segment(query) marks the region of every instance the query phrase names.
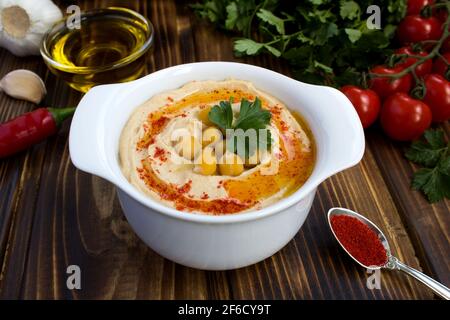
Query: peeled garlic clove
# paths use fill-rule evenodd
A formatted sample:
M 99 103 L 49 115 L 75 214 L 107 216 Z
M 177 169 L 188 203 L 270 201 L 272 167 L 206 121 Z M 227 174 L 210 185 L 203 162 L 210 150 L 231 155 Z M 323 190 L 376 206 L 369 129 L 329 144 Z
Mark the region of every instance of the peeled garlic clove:
M 8 95 L 15 98 L 29 101 L 38 104 L 43 98 L 46 94 L 46 89 L 45 85 L 43 81 L 38 75 L 31 71 L 22 69 L 18 69 L 11 72 L 4 76 L 0 81 L 0 90 L 2 90 Z

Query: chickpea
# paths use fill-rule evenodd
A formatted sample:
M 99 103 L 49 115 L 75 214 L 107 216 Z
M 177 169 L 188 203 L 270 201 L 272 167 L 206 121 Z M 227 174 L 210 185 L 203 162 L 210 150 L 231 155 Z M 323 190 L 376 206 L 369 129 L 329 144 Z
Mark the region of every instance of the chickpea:
M 204 148 L 209 145 L 214 146 L 215 144 L 223 139 L 221 131 L 215 127 L 209 127 L 203 131 L 202 136 L 202 144 L 203 148 Z
M 200 163 L 195 166 L 194 168 L 194 172 L 204 175 L 213 175 L 216 173 L 217 165 L 217 160 L 215 156 L 214 151 L 212 148 L 208 147 L 204 149 L 203 150 L 201 156 Z
M 187 159 L 191 160 L 195 158 L 198 153 L 201 149 L 201 145 L 199 141 L 193 136 L 185 136 L 187 137 L 182 137 L 181 141 L 175 146 L 175 149 L 179 155 Z
M 234 176 L 238 176 L 239 175 L 244 171 L 244 167 L 242 159 L 237 155 L 233 153 L 229 152 L 226 152 L 222 157 L 220 160 L 219 165 L 219 170 L 222 175 Z
M 210 106 L 208 106 L 200 110 L 198 114 L 198 117 L 200 121 L 207 126 L 212 126 L 213 124 L 209 119 L 209 113 L 212 107 Z

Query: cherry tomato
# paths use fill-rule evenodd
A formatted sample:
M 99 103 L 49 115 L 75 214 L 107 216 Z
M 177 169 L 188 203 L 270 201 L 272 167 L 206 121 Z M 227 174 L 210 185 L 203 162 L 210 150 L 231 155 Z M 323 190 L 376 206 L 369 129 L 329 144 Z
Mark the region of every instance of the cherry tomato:
M 387 78 L 389 77 L 375 77 L 370 80 L 370 88 L 375 91 L 382 100 L 392 94 L 396 92 L 407 92 L 411 89 L 412 79 L 411 75 L 409 74 L 397 79 Z M 370 73 L 381 74 L 391 74 L 398 73 L 404 69 L 401 67 L 388 68 L 388 67 L 380 65 L 375 67 L 370 70 Z
M 388 97 L 382 107 L 380 115 L 381 124 L 384 131 L 391 139 L 402 141 L 409 141 L 419 138 L 430 125 L 432 120 L 432 114 L 429 107 L 424 102 L 411 98 L 407 93 L 398 92 Z
M 436 74 L 429 74 L 424 79 L 426 89 L 426 93 L 423 101 L 428 105 L 431 110 L 432 114 L 432 120 L 435 122 L 439 122 L 446 121 L 450 119 L 450 82 L 441 76 Z
M 432 5 L 434 2 L 434 0 L 408 0 L 407 5 L 407 15 L 416 15 L 420 14 L 422 9 L 426 6 L 428 5 Z
M 448 70 L 448 65 L 446 64 L 449 63 L 450 65 L 450 52 L 446 53 L 445 53 L 442 55 L 443 57 L 437 57 L 434 62 L 433 65 L 433 70 L 432 68 L 433 73 L 438 74 L 444 77 L 445 78 L 447 70 Z M 446 63 L 443 59 L 443 58 L 448 62 Z
M 374 123 L 378 116 L 380 109 L 381 104 L 378 96 L 373 90 L 369 89 L 363 89 L 356 86 L 350 85 L 346 85 L 340 89 L 347 97 L 351 102 L 356 110 L 361 121 L 363 128 L 367 128 Z
M 415 70 L 417 76 L 422 77 L 426 75 L 427 74 L 431 73 L 432 69 L 433 63 L 431 59 L 427 60 L 416 67 Z M 423 51 L 421 52 L 414 52 L 411 47 L 407 46 L 408 47 L 403 47 L 395 51 L 396 54 L 404 54 L 422 56 L 427 56 L 428 54 L 429 53 Z M 415 58 L 405 58 L 405 60 L 401 63 L 397 64 L 397 66 L 404 68 L 408 67 L 415 63 L 418 60 Z
M 418 42 L 428 40 L 437 40 L 440 38 L 442 31 L 442 27 L 441 23 L 437 18 L 433 17 L 426 18 L 419 15 L 413 15 L 409 16 L 406 16 L 400 23 L 397 31 L 399 40 L 403 44 L 417 43 Z

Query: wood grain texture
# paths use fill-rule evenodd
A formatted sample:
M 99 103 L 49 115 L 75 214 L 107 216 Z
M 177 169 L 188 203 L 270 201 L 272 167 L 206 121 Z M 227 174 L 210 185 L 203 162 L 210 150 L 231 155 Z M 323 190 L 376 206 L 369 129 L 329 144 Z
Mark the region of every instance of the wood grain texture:
M 449 232 L 450 228 L 450 201 L 447 199 L 438 203 L 430 205 L 420 192 L 411 190 L 410 183 L 413 174 L 419 167 L 405 160 L 404 155 L 405 145 L 391 142 L 379 133 L 372 130 L 368 136 L 369 145 L 373 152 L 390 192 L 391 192 L 396 205 L 399 209 L 400 216 L 405 225 L 414 244 L 415 250 L 418 255 L 424 263 L 423 267 L 426 272 L 434 277 L 448 286 L 450 285 L 450 276 L 449 272 L 450 260 L 449 254 L 450 250 Z M 448 137 L 448 122 L 445 128 Z M 395 166 L 395 164 L 401 164 L 401 166 Z M 440 261 L 436 264 L 432 261 Z
M 113 186 L 101 179 L 78 171 L 70 162 L 67 145 L 67 137 L 70 124 L 66 123 L 57 135 L 23 153 L 0 162 L 0 298 L 55 299 L 338 299 L 428 299 L 434 296 L 421 285 L 395 272 L 382 272 L 382 290 L 370 290 L 366 288 L 367 273 L 350 260 L 333 239 L 326 223 L 325 214 L 330 207 L 343 206 L 362 212 L 382 228 L 390 240 L 393 252 L 406 263 L 419 269 L 423 268 L 448 285 L 449 219 L 448 201 L 431 206 L 417 193 L 409 190 L 410 175 L 415 168 L 402 157 L 402 148 L 389 142 L 377 132 L 368 132 L 366 153 L 361 164 L 329 179 L 319 187 L 311 212 L 303 227 L 293 240 L 277 254 L 253 266 L 225 272 L 209 272 L 187 268 L 164 259 L 143 244 L 131 230 L 123 215 Z M 115 5 L 125 6 L 140 12 L 150 18 L 156 29 L 155 48 L 148 56 L 147 73 L 181 63 L 212 60 L 239 61 L 262 66 L 289 75 L 287 66 L 266 56 L 240 59 L 233 58 L 231 38 L 194 17 L 184 1 L 78 1 L 82 9 Z M 48 72 L 40 58 L 16 58 L 2 48 L 0 52 L 0 77 L 15 68 L 26 68 L 38 72 L 45 80 L 49 93 L 42 105 L 55 106 L 76 105 L 81 96 Z M 31 104 L 12 99 L 0 94 L 0 120 L 4 121 L 33 108 Z M 82 290 L 68 290 L 66 286 L 66 267 L 72 264 L 80 265 L 82 272 Z M 73 1 L 60 1 L 61 8 Z

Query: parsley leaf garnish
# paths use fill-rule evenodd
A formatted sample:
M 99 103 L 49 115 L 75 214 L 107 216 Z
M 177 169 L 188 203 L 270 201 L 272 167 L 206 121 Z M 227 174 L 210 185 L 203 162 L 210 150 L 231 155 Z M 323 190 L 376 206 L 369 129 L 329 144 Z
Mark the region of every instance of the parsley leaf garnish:
M 228 101 L 221 101 L 219 104 L 212 107 L 208 115 L 209 120 L 223 130 L 230 129 L 243 129 L 244 131 L 248 129 L 264 129 L 270 123 L 271 113 L 267 110 L 261 108 L 261 101 L 257 96 L 253 102 L 243 99 L 241 101 L 240 110 L 237 119 L 233 122 L 233 113 L 231 105 L 233 102 L 233 97 Z
M 229 101 L 221 101 L 219 104 L 212 107 L 208 115 L 210 121 L 218 126 L 224 130 L 233 128 L 232 126 L 233 118 L 233 114 L 231 106 L 232 102 L 233 104 L 233 100 L 231 97 Z
M 271 147 L 271 133 L 266 127 L 270 122 L 271 114 L 268 110 L 262 109 L 260 100 L 257 96 L 253 102 L 243 99 L 241 101 L 239 114 L 234 122 L 233 119 L 233 113 L 231 105 L 233 102 L 233 97 L 228 101 L 221 101 L 219 104 L 212 107 L 208 115 L 209 120 L 223 130 L 232 129 L 238 132 L 237 130 L 241 129 L 245 132 L 250 129 L 256 129 L 257 145 L 250 143 L 249 139 L 246 138 L 245 143 L 245 158 L 252 154 L 256 150 L 256 146 L 268 149 Z M 230 139 L 234 139 L 233 150 L 229 150 L 236 153 L 238 149 L 236 141 L 238 141 L 237 136 L 233 135 Z M 262 136 L 260 130 L 265 128 L 267 140 L 262 142 L 261 138 Z
M 261 101 L 257 96 L 254 102 L 252 103 L 245 99 L 242 99 L 240 109 L 239 115 L 234 125 L 234 129 L 241 129 L 245 130 L 253 128 L 254 130 L 260 129 L 264 129 L 270 121 L 271 117 L 271 113 L 267 110 L 263 110 L 261 107 Z
M 431 203 L 439 201 L 445 198 L 450 198 L 450 143 L 445 142 L 444 134 L 442 130 L 436 130 L 430 129 L 425 132 L 423 140 L 414 141 L 406 152 L 405 155 L 408 159 L 416 163 L 425 166 L 413 174 L 412 186 L 414 189 L 423 191 Z

